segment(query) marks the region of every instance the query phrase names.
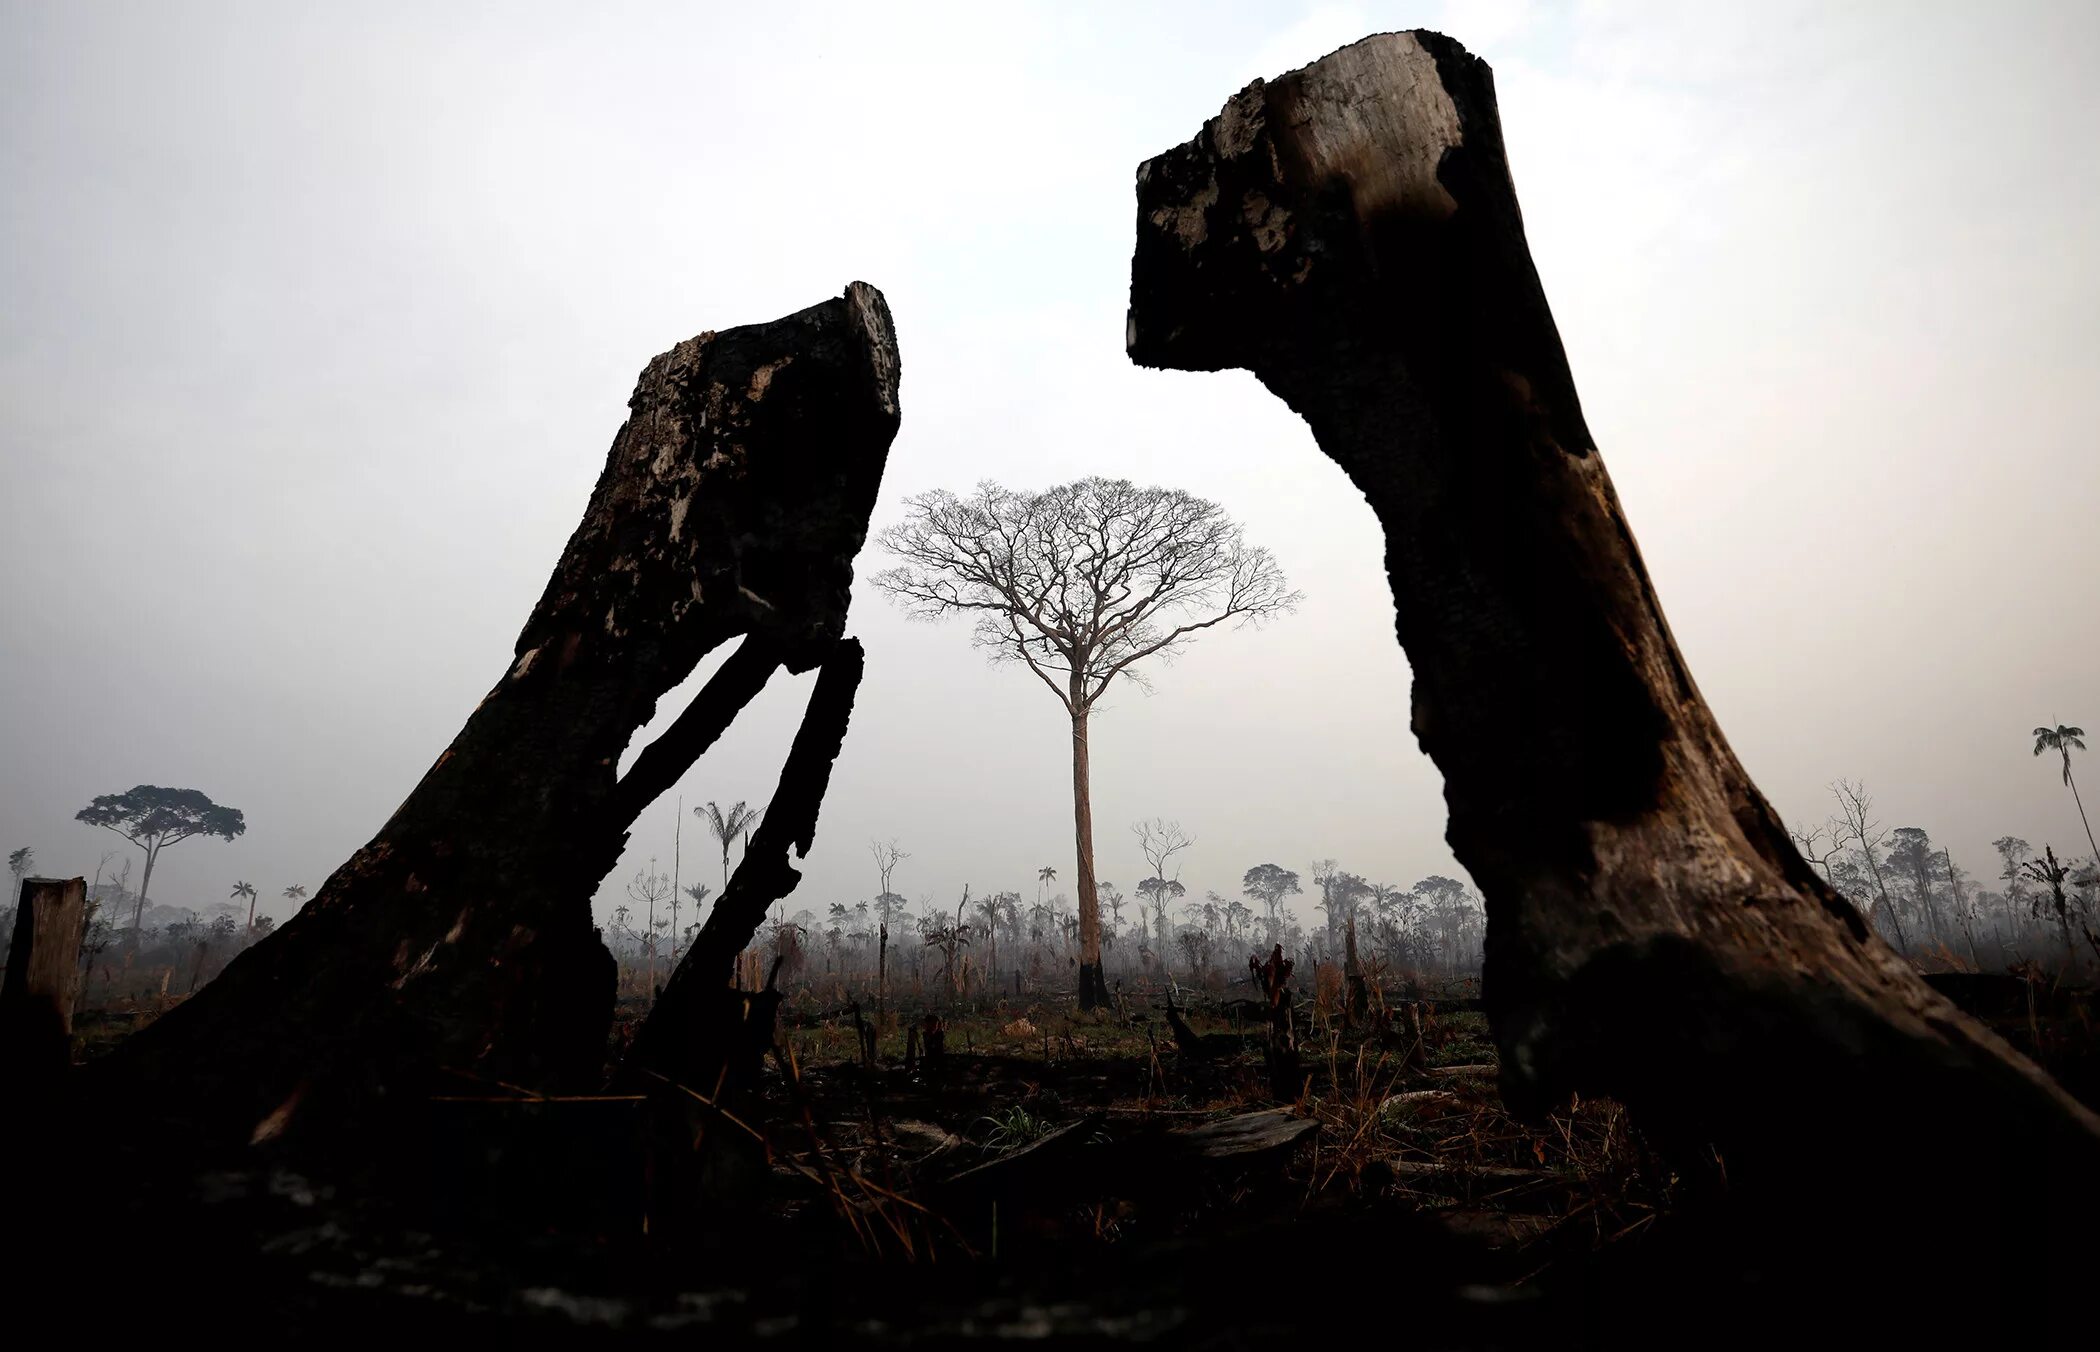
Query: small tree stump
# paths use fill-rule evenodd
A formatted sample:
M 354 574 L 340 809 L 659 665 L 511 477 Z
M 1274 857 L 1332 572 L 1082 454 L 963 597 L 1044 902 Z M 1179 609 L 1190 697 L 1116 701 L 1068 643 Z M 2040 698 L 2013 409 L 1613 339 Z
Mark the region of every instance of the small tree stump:
M 4 983 L 0 988 L 0 1051 L 9 1081 L 20 1086 L 46 1086 L 60 1079 L 70 1064 L 69 1039 L 79 983 L 78 957 L 85 919 L 86 885 L 84 878 L 67 879 L 27 878 L 23 880 Z

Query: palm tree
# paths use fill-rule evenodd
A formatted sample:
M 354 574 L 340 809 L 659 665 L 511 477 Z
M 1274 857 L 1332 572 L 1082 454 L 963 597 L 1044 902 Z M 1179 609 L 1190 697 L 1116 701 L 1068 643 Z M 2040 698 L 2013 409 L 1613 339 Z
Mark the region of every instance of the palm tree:
M 763 809 L 752 809 L 741 799 L 725 812 L 716 802 L 711 801 L 695 809 L 695 815 L 703 821 L 720 846 L 725 890 L 729 881 L 729 858 L 732 845 L 740 835 L 748 837 L 749 830 L 755 829 Z
M 701 908 L 712 893 L 712 889 L 703 882 L 687 885 L 683 890 L 683 896 L 691 899 L 697 917 Z M 677 951 L 678 937 L 682 932 L 677 924 L 681 904 L 679 891 L 674 887 L 672 898 L 672 957 L 675 961 Z
M 291 904 L 295 913 L 300 904 L 308 895 L 307 889 L 300 885 L 289 885 L 283 890 L 282 895 Z
M 2035 744 L 2032 752 L 2037 757 L 2052 749 L 2062 755 L 2062 781 L 2071 791 L 2092 850 L 2096 859 L 2100 859 L 2100 845 L 2095 844 L 2092 829 L 2084 811 L 2071 770 L 2070 751 L 2086 749 L 2083 728 L 2059 724 L 2055 728 L 2040 727 L 2034 728 Z
M 1039 886 L 1038 891 L 1038 904 L 1040 905 L 1042 897 L 1042 891 L 1045 886 L 1057 878 L 1057 870 L 1051 866 L 1044 866 L 1038 869 Z
M 253 885 L 245 881 L 236 881 L 230 894 L 230 898 L 235 900 L 246 899 L 249 905 L 247 927 L 249 934 L 253 934 L 255 919 L 255 909 L 258 893 Z
M 2043 884 L 2050 889 L 2049 899 L 2057 918 L 2066 960 L 2066 972 L 2077 965 L 2077 955 L 2070 932 L 2068 903 L 2063 884 L 2070 873 L 2069 867 L 2059 862 L 2053 852 L 2053 848 L 2045 845 L 2045 856 L 2043 860 L 2029 860 L 2023 866 L 2023 871 L 2029 879 Z M 2038 912 L 2042 904 L 2039 897 L 2035 904 Z
M 996 993 L 998 982 L 997 953 L 997 930 L 1002 911 L 1006 902 L 1005 894 L 990 893 L 979 900 L 976 909 L 981 924 L 977 927 L 986 935 L 988 948 L 988 962 L 992 989 Z

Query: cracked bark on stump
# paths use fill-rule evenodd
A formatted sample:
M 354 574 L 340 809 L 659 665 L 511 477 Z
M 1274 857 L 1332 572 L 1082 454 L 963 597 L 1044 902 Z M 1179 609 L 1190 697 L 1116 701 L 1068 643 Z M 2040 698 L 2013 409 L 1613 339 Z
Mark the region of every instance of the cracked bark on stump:
M 340 1125 L 387 1095 L 404 1102 L 456 1073 L 537 1088 L 595 1087 L 602 1078 L 615 968 L 593 925 L 589 899 L 621 855 L 633 817 L 692 764 L 779 667 L 805 672 L 839 651 L 852 575 L 898 421 L 898 349 L 881 292 L 856 282 L 842 296 L 773 322 L 702 334 L 653 359 L 642 373 L 585 515 L 518 639 L 509 667 L 379 834 L 335 873 L 303 910 L 199 993 L 124 1045 L 91 1078 L 92 1093 L 151 1097 L 151 1110 L 230 1140 L 267 1139 L 315 1118 Z M 619 758 L 659 702 L 713 650 L 741 636 L 740 645 L 669 730 L 618 777 Z
M 1739 1200 L 1764 1188 L 1776 1207 L 1842 1187 L 1837 1203 L 1854 1225 L 1911 1225 L 2039 1259 L 2068 1188 L 2089 1202 L 2100 1165 L 2100 1119 L 1926 985 L 1803 861 L 1731 750 L 1685 668 L 1590 433 L 1522 229 L 1488 67 L 1437 33 L 1380 34 L 1234 96 L 1195 139 L 1141 165 L 1127 347 L 1138 364 L 1185 370 L 1248 369 L 1295 410 L 1370 502 L 1384 529 L 1397 633 L 1414 672 L 1413 730 L 1446 779 L 1450 843 L 1489 903 L 1485 998 L 1502 1054 L 1502 1088 L 1515 1108 L 1537 1112 L 1576 1092 L 1616 1095 L 1663 1137 L 1719 1144 Z M 1971 1193 L 1956 1204 L 1922 1182 L 1957 1157 Z M 2091 1251 L 2086 1233 L 2052 1256 Z
M 62 1080 L 71 1060 L 70 1036 L 81 977 L 79 958 L 87 908 L 85 878 L 58 879 L 31 877 L 21 880 L 4 980 L 0 982 L 0 1080 L 18 1097 L 42 1096 Z

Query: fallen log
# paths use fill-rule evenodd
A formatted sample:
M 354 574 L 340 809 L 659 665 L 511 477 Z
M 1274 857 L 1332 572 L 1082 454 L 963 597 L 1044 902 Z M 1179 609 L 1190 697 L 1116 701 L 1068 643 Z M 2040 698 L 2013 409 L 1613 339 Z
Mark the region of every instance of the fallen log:
M 1718 1146 L 1738 1205 L 1819 1216 L 1817 1263 L 1860 1240 L 1981 1252 L 1994 1279 L 2059 1301 L 2094 1255 L 2094 1230 L 2061 1223 L 2092 1203 L 2100 1170 L 2100 1119 L 1920 979 L 1809 866 L 1730 749 L 1678 651 L 1583 412 L 1522 228 L 1488 67 L 1445 36 L 1415 31 L 1375 36 L 1235 95 L 1194 139 L 1141 165 L 1126 347 L 1139 365 L 1184 370 L 1247 369 L 1306 420 L 1322 450 L 1346 471 L 1382 523 L 1398 635 L 1414 677 L 1413 730 L 1445 779 L 1450 846 L 1487 897 L 1485 1002 L 1500 1049 L 1500 1084 L 1513 1109 L 1537 1114 L 1578 1091 L 1626 1101 L 1650 1136 L 1687 1155 Z M 1955 1159 L 1978 1162 L 1960 1196 L 1916 1185 Z
M 1030 1142 L 953 1175 L 937 1184 L 936 1192 L 944 1198 L 954 1200 L 992 1197 L 1005 1202 L 1062 1190 L 1093 1172 L 1082 1161 L 1104 1119 L 1096 1112 L 1059 1126 Z
M 98 1065 L 89 1085 L 233 1142 L 272 1140 L 311 1124 L 345 1130 L 368 1109 L 470 1079 L 544 1091 L 601 1084 L 614 989 L 614 964 L 593 926 L 589 899 L 619 857 L 634 815 L 681 774 L 780 667 L 798 673 L 826 663 L 819 699 L 829 699 L 839 656 L 852 574 L 898 421 L 898 353 L 886 303 L 876 289 L 854 282 L 843 296 L 769 323 L 701 334 L 656 357 L 642 373 L 589 505 L 496 683 L 391 819 L 276 933 L 236 959 L 217 980 Z M 616 769 L 634 734 L 707 654 L 738 638 L 743 642 L 668 730 L 621 777 Z
M 1289 1108 L 1277 1108 L 1238 1115 L 1194 1126 L 1169 1130 L 1167 1140 L 1180 1150 L 1211 1163 L 1248 1163 L 1271 1155 L 1283 1156 L 1319 1132 L 1319 1123 L 1316 1119 L 1295 1117 Z
M 1487 1063 L 1474 1063 L 1427 1068 L 1423 1073 L 1434 1078 L 1457 1079 L 1474 1079 L 1491 1080 L 1497 1078 L 1499 1070 L 1498 1065 Z

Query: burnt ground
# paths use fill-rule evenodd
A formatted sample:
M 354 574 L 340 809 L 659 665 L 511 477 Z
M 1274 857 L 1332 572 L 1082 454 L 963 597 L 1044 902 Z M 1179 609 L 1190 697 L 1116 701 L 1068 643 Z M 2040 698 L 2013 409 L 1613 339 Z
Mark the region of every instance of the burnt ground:
M 1616 1103 L 1588 1101 L 1528 1124 L 1502 1112 L 1485 1025 L 1478 1013 L 1433 1009 L 1419 1041 L 1309 1021 L 1302 1093 L 1288 1105 L 1272 1099 L 1256 1046 L 1218 1038 L 1208 1056 L 1183 1056 L 1155 1012 L 1085 1021 L 1049 1003 L 946 1015 L 946 1055 L 905 1061 L 905 1018 L 887 1020 L 875 1066 L 862 1065 L 849 1017 L 791 1004 L 764 1084 L 721 1111 L 687 1103 L 671 1116 L 699 1140 L 700 1171 L 666 1183 L 661 1163 L 664 1099 L 530 1100 L 479 1085 L 421 1107 L 412 1152 L 350 1169 L 309 1157 L 213 1163 L 179 1156 L 147 1124 L 73 1123 L 58 1158 L 10 1215 L 47 1217 L 34 1287 L 88 1318 L 93 1329 L 335 1340 L 399 1331 L 570 1343 L 706 1337 L 714 1344 L 951 1346 L 1009 1337 L 1055 1347 L 1122 1339 L 1239 1349 L 1366 1330 L 1426 1347 L 1767 1345 L 1834 1317 L 1923 1340 L 2008 1345 L 2045 1332 L 2020 1308 L 1973 1308 L 1963 1289 L 1963 1255 L 1828 1254 L 1815 1244 L 1816 1216 L 1791 1235 L 1739 1234 L 1730 1223 L 1724 1168 L 1663 1162 Z M 1997 1011 L 1994 1023 L 2091 1100 L 2099 1064 L 2088 999 Z M 1232 1034 L 1230 1019 L 1195 1013 L 1199 1033 Z M 681 1212 L 663 1202 L 670 1186 L 699 1201 Z

